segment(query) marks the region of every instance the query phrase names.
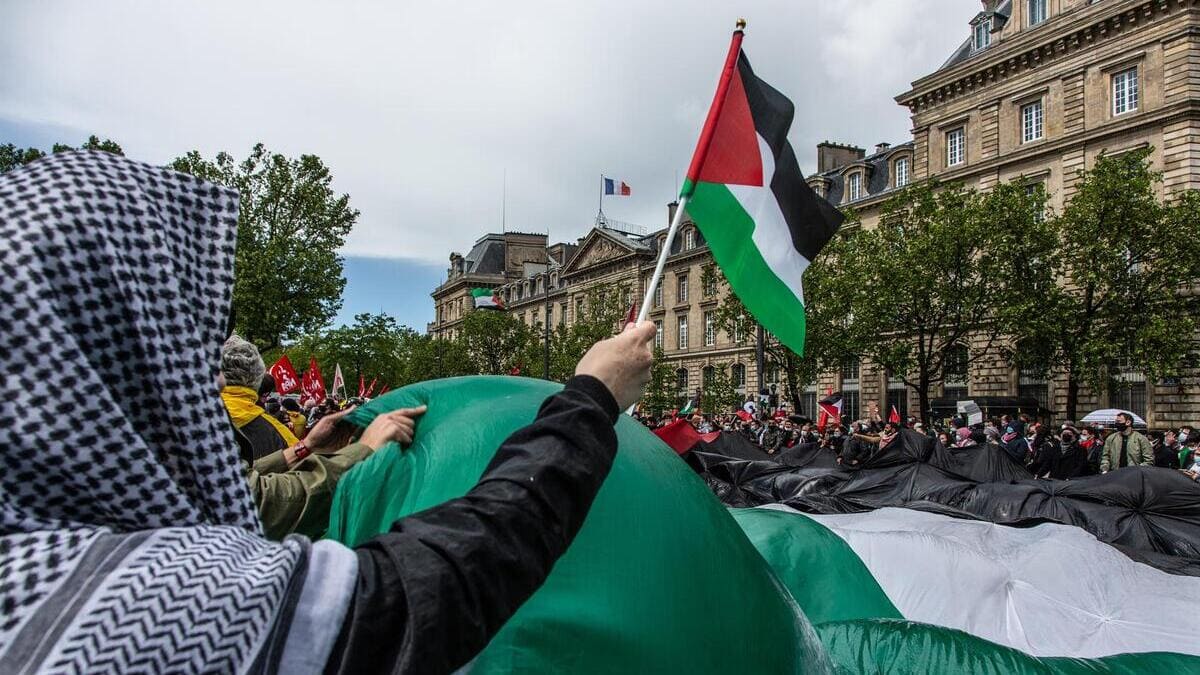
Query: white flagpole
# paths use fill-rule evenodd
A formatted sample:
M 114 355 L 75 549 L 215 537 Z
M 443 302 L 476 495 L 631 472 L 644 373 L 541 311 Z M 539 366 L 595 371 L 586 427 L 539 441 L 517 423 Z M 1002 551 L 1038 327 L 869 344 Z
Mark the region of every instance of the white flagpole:
M 670 253 L 674 239 L 681 224 L 683 215 L 689 196 L 685 195 L 680 198 L 658 258 L 654 272 L 647 286 L 639 312 L 637 322 L 639 324 L 647 319 L 654 293 L 657 286 L 660 282 L 664 272 L 666 260 Z M 633 415 L 637 404 L 635 403 L 626 410 L 626 414 Z
M 674 239 L 681 224 L 683 214 L 690 196 L 685 195 L 680 198 L 657 261 L 654 272 L 646 289 L 637 320 L 639 324 L 647 319 L 654 292 L 663 275 L 666 260 L 669 255 Z

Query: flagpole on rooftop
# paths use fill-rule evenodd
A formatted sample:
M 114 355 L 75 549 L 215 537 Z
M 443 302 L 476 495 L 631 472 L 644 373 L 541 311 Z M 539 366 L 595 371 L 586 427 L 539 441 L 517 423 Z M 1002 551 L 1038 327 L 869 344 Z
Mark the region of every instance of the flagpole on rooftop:
M 665 268 L 665 264 L 681 222 L 689 200 L 694 189 L 694 181 L 699 175 L 713 138 L 717 121 L 725 101 L 741 49 L 746 20 L 738 18 L 729 50 L 708 115 L 705 122 L 680 195 L 679 202 L 669 226 L 667 234 L 659 253 L 654 272 L 645 290 L 637 321 L 638 325 L 647 319 L 655 290 L 660 282 Z M 627 412 L 631 415 L 634 408 L 632 405 Z

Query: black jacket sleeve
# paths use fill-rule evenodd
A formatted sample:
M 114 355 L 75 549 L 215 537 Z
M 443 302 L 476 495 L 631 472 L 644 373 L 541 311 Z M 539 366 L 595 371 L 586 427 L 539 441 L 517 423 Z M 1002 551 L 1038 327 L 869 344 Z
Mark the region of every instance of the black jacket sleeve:
M 475 487 L 463 497 L 396 521 L 389 531 L 356 548 L 360 568 L 355 596 L 326 669 L 326 673 L 449 673 L 470 661 L 543 582 L 578 532 L 594 498 L 610 469 L 618 444 L 613 426 L 620 412 L 609 390 L 595 377 L 578 376 L 569 381 L 563 391 L 545 400 L 534 423 L 514 433 L 503 443 Z

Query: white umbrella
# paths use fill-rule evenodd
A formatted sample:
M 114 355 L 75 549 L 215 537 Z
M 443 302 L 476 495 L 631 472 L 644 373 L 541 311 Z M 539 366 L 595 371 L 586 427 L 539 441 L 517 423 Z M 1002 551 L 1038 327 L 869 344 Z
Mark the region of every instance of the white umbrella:
M 1081 420 L 1082 423 L 1109 426 L 1113 425 L 1117 414 L 1122 413 L 1130 415 L 1134 422 L 1135 427 L 1143 427 L 1147 426 L 1145 421 L 1139 416 L 1131 412 L 1114 408 L 1097 410 L 1090 413 Z

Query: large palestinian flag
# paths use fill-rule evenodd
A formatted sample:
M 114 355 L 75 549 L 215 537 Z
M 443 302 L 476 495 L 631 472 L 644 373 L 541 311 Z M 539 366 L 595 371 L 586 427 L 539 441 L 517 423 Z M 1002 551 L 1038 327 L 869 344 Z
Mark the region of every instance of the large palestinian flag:
M 713 255 L 735 293 L 760 324 L 796 353 L 802 353 L 806 337 L 802 274 L 842 223 L 843 215 L 811 190 L 805 181 L 787 137 L 795 109 L 788 98 L 755 76 L 741 47 L 742 31 L 735 32 L 728 59 L 680 196 L 689 199 L 685 209 L 703 233 Z
M 1200 644 L 1194 640 L 1196 608 L 1200 606 L 1200 578 L 1169 574 L 1134 560 L 1077 527 L 1051 523 L 1017 528 L 908 509 L 888 508 L 864 513 L 829 515 L 802 514 L 783 505 L 730 511 L 748 537 L 776 572 L 815 627 L 834 660 L 846 672 L 917 673 L 1121 673 L 1200 672 Z

